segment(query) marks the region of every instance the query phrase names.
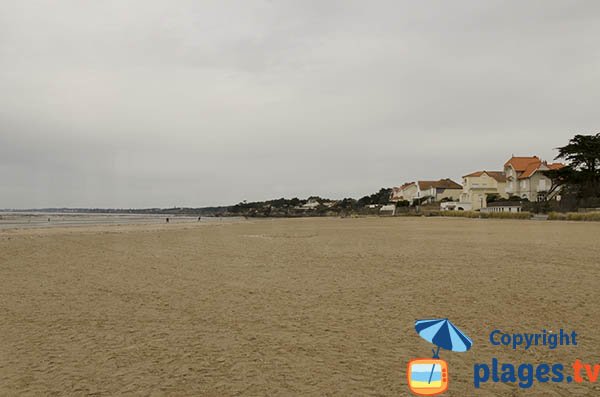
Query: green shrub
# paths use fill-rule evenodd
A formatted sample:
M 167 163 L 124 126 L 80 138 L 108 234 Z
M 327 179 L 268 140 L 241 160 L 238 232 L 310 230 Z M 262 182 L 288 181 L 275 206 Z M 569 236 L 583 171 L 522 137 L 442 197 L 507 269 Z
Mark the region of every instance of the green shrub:
M 479 218 L 480 213 L 479 212 L 471 211 L 442 211 L 440 216 L 451 217 L 456 217 L 475 218 Z
M 554 212 L 550 212 L 548 215 L 548 220 L 565 220 L 567 219 L 567 215 L 566 213 Z
M 480 214 L 482 219 L 483 218 L 504 219 L 530 219 L 531 215 L 529 212 L 485 212 Z
M 551 212 L 548 218 L 550 220 L 559 220 L 580 221 L 600 221 L 600 212 L 571 212 L 567 213 Z
M 584 216 L 584 221 L 600 221 L 600 212 L 589 212 L 583 214 Z
M 528 212 L 487 212 L 465 211 L 443 211 L 440 216 L 454 217 L 477 218 L 481 218 L 486 219 L 490 218 L 497 219 L 529 219 L 532 215 Z

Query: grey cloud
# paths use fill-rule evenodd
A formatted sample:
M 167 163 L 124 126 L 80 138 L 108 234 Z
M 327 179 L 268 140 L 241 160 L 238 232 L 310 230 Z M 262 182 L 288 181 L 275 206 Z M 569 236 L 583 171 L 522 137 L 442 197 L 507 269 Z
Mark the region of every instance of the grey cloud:
M 556 155 L 552 148 L 564 144 L 572 134 L 597 131 L 600 94 L 600 53 L 598 49 L 600 6 L 596 1 L 447 1 L 313 2 L 287 1 L 210 2 L 128 1 L 85 2 L 65 1 L 0 1 L 0 207 L 78 206 L 126 207 L 229 204 L 240 200 L 316 194 L 333 197 L 356 196 L 418 178 L 458 177 L 472 170 L 498 168 L 510 154 L 536 154 L 549 159 Z

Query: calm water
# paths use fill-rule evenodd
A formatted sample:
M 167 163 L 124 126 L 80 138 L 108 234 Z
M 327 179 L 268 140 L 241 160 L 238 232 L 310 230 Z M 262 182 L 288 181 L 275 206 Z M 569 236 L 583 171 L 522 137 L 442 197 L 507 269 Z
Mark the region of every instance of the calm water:
M 84 214 L 62 213 L 44 213 L 40 212 L 30 213 L 22 213 L 0 212 L 0 229 L 25 228 L 38 228 L 74 226 L 93 225 L 103 225 L 150 224 L 162 224 L 166 223 L 166 218 L 169 217 L 169 224 L 174 223 L 199 223 L 198 216 L 184 216 L 140 214 Z M 225 222 L 238 221 L 244 218 L 232 217 L 223 218 L 213 217 L 202 217 L 200 222 Z

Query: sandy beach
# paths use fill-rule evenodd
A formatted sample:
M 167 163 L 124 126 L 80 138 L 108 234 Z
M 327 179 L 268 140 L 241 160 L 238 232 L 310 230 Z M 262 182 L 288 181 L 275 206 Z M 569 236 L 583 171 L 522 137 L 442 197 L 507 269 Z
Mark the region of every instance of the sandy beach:
M 447 395 L 522 395 L 555 396 L 600 394 L 600 384 L 536 383 L 525 392 L 515 385 L 489 382 L 476 391 L 473 386 L 473 364 L 490 362 L 493 357 L 512 363 L 570 363 L 576 359 L 600 363 L 600 308 L 597 301 L 600 278 L 600 223 L 431 218 L 314 219 L 264 220 L 234 222 L 101 226 L 0 231 L 0 395 L 64 395 L 287 396 L 360 395 L 395 396 L 410 395 L 406 386 L 406 365 L 411 358 L 430 357 L 432 345 L 420 338 L 413 329 L 416 318 L 448 317 L 474 340 L 473 348 L 467 353 L 440 352 L 449 365 L 450 389 Z M 578 345 L 551 350 L 540 346 L 524 351 L 489 344 L 489 333 L 496 328 L 512 332 L 575 330 L 579 336 Z

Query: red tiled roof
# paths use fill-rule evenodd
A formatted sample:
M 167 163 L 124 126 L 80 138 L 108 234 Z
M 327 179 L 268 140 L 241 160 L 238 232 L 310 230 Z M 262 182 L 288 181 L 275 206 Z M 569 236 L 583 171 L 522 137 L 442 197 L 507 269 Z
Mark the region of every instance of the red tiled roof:
M 499 182 L 506 182 L 506 177 L 503 171 L 488 171 L 482 170 L 484 171 L 479 171 L 463 176 L 463 178 L 466 177 L 479 177 L 485 173 L 494 179 Z
M 466 177 L 478 177 L 482 175 L 485 171 L 478 171 L 471 173 L 463 176 L 463 178 Z
M 561 163 L 554 163 L 548 164 L 544 162 L 541 162 L 536 164 L 534 163 L 530 164 L 525 170 L 518 178 L 519 179 L 523 179 L 531 177 L 542 165 L 546 166 L 549 169 L 559 169 L 565 166 Z
M 419 181 L 417 182 L 420 190 L 425 190 L 431 188 L 432 184 L 436 181 Z
M 504 165 L 504 167 L 511 165 L 516 171 L 521 172 L 525 171 L 531 164 L 538 164 L 542 162 L 537 156 L 527 157 L 516 157 L 512 156 Z
M 527 166 L 523 172 L 518 178 L 519 179 L 524 179 L 529 177 L 538 170 L 541 164 L 541 162 L 537 163 L 531 163 Z
M 433 187 L 435 188 L 452 189 L 462 189 L 461 185 L 447 178 L 445 179 L 441 179 L 437 181 L 418 181 L 419 189 L 422 190 L 426 190 Z

